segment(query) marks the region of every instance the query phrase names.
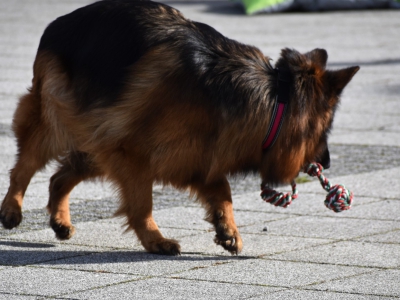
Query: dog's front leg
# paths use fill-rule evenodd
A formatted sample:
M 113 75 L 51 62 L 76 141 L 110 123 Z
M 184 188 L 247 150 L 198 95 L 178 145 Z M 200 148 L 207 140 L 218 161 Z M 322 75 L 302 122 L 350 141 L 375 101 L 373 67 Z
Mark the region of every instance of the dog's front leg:
M 122 183 L 122 191 L 121 189 L 122 202 L 117 214 L 122 215 L 126 215 L 128 226 L 135 231 L 138 238 L 141 242 L 143 246 L 148 252 L 167 255 L 180 255 L 180 246 L 176 240 L 164 238 L 159 229 L 152 215 L 152 186 L 153 182 L 144 178 L 139 178 L 134 182 Z
M 146 160 L 135 159 L 133 156 L 128 159 L 124 156 L 118 157 L 116 152 L 112 156 L 112 164 L 109 169 L 110 177 L 119 187 L 121 201 L 120 206 L 115 214 L 126 217 L 128 228 L 134 230 L 143 247 L 149 252 L 167 255 L 180 255 L 181 251 L 180 245 L 176 240 L 164 238 L 159 229 L 152 215 L 152 210 L 153 206 L 152 195 L 153 179 L 149 172 L 149 168 Z
M 229 183 L 225 177 L 223 179 L 206 184 L 196 184 L 192 186 L 192 189 L 198 193 L 199 200 L 205 207 L 207 211 L 207 215 L 206 220 L 213 224 L 216 231 L 216 235 L 214 239 L 215 243 L 222 246 L 232 254 L 238 254 L 242 249 L 242 240 L 234 220 L 233 208 L 230 187 Z

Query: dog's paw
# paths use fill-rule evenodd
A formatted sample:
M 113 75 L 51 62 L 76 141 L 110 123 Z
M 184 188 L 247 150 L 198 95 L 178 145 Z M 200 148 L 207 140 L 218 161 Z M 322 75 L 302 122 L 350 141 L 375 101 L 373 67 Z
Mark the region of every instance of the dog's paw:
M 156 242 L 152 242 L 149 246 L 147 250 L 152 253 L 156 254 L 167 255 L 177 256 L 181 255 L 181 248 L 179 244 L 176 240 L 170 239 L 163 239 L 161 240 Z
M 222 222 L 220 222 L 216 227 L 216 235 L 214 239 L 214 241 L 217 245 L 221 245 L 222 247 L 228 251 L 233 255 L 237 255 L 241 252 L 243 245 L 242 240 L 236 226 L 233 228 Z
M 50 221 L 50 225 L 56 235 L 56 238 L 60 240 L 65 240 L 69 239 L 75 234 L 75 230 L 74 226 L 70 225 L 65 225 L 63 224 L 59 221 L 52 219 Z
M 20 210 L 2 208 L 0 212 L 0 220 L 2 224 L 5 229 L 12 229 L 16 227 L 21 223 L 22 219 L 22 214 Z
M 243 245 L 239 232 L 234 221 L 233 222 L 233 217 L 229 217 L 221 210 L 217 210 L 214 216 L 214 222 L 215 226 L 216 234 L 214 241 L 217 245 L 221 245 L 225 249 L 233 255 L 237 255 L 241 252 Z

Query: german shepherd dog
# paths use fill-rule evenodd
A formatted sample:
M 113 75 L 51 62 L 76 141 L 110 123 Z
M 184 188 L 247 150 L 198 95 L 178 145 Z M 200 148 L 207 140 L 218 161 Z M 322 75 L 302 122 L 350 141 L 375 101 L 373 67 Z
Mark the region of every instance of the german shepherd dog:
M 34 76 L 28 93 L 21 97 L 13 119 L 13 130 L 17 139 L 18 151 L 15 167 L 10 171 L 10 187 L 1 206 L 0 217 L 3 227 L 10 229 L 19 225 L 22 219 L 21 209 L 24 195 L 32 176 L 52 160 L 59 161 L 59 170 L 50 178 L 48 210 L 50 215 L 50 224 L 58 239 L 69 239 L 75 231 L 70 219 L 69 194 L 74 187 L 82 181 L 100 178 L 113 182 L 119 191 L 120 205 L 115 215 L 125 216 L 128 229 L 133 229 L 146 251 L 154 253 L 180 255 L 180 246 L 176 240 L 164 238 L 152 216 L 152 187 L 154 182 L 190 190 L 206 208 L 206 219 L 215 227 L 216 235 L 214 241 L 233 254 L 240 253 L 243 244 L 234 220 L 231 193 L 227 175 L 255 172 L 260 174 L 263 184 L 273 185 L 291 182 L 306 165 L 315 160 L 329 167 L 328 135 L 341 92 L 360 67 L 353 67 L 334 71 L 326 70 L 327 52 L 320 48 L 304 54 L 291 49 L 283 49 L 274 69 L 260 50 L 227 38 L 208 25 L 188 20 L 177 10 L 166 5 L 149 1 L 117 0 L 105 0 L 89 5 L 57 19 L 48 26 L 41 38 L 34 64 Z M 272 118 L 272 113 L 277 97 L 280 71 L 285 73 L 288 105 L 280 133 L 272 147 L 266 151 L 262 146 Z

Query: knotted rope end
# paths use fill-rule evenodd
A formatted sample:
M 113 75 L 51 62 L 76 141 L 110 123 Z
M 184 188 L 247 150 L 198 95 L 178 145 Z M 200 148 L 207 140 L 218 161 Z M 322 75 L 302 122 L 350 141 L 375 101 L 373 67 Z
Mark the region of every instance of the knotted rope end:
M 350 209 L 353 201 L 353 193 L 347 189 L 346 189 L 344 185 L 338 184 L 332 186 L 328 179 L 322 174 L 323 168 L 319 163 L 313 163 L 309 165 L 306 173 L 313 177 L 317 177 L 319 180 L 321 185 L 328 193 L 324 202 L 325 206 L 335 212 L 339 212 Z
M 262 191 L 261 194 L 261 198 L 266 202 L 271 204 L 275 206 L 279 206 L 285 208 L 289 206 L 292 202 L 294 200 L 298 197 L 298 192 L 295 181 L 292 181 L 291 186 L 292 184 L 292 193 L 285 193 L 287 194 L 280 193 L 271 188 L 267 186 L 261 186 Z

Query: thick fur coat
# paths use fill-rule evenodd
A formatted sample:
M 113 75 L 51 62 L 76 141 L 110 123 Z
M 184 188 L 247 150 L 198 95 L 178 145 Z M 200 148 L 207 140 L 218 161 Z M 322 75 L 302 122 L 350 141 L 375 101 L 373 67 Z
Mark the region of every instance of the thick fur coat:
M 79 9 L 52 22 L 46 29 L 40 41 L 34 67 L 33 87 L 21 98 L 14 117 L 13 127 L 18 143 L 17 163 L 11 172 L 9 190 L 1 206 L 0 217 L 4 227 L 10 229 L 18 225 L 22 219 L 21 209 L 24 194 L 32 176 L 52 159 L 60 162 L 59 170 L 51 177 L 49 202 L 50 224 L 59 239 L 68 239 L 75 233 L 70 218 L 68 200 L 70 191 L 81 181 L 101 178 L 112 181 L 119 190 L 120 204 L 117 214 L 126 217 L 128 228 L 134 230 L 143 245 L 149 252 L 175 255 L 181 253 L 178 242 L 162 236 L 152 216 L 152 185 L 156 182 L 182 189 L 190 189 L 204 206 L 207 212 L 206 219 L 214 225 L 216 232 L 215 242 L 232 253 L 238 253 L 242 248 L 242 240 L 234 221 L 230 188 L 226 176 L 241 173 L 254 172 L 259 173 L 264 184 L 277 184 L 291 182 L 305 165 L 316 160 L 329 165 L 327 138 L 341 91 L 360 68 L 356 67 L 335 71 L 326 70 L 327 52 L 319 48 L 304 54 L 285 48 L 274 68 L 260 50 L 225 37 L 208 25 L 188 20 L 177 10 L 163 4 L 147 1 L 105 0 Z M 269 125 L 278 87 L 276 69 L 283 70 L 289 74 L 289 104 L 280 134 L 271 149 L 263 152 L 262 145 Z

